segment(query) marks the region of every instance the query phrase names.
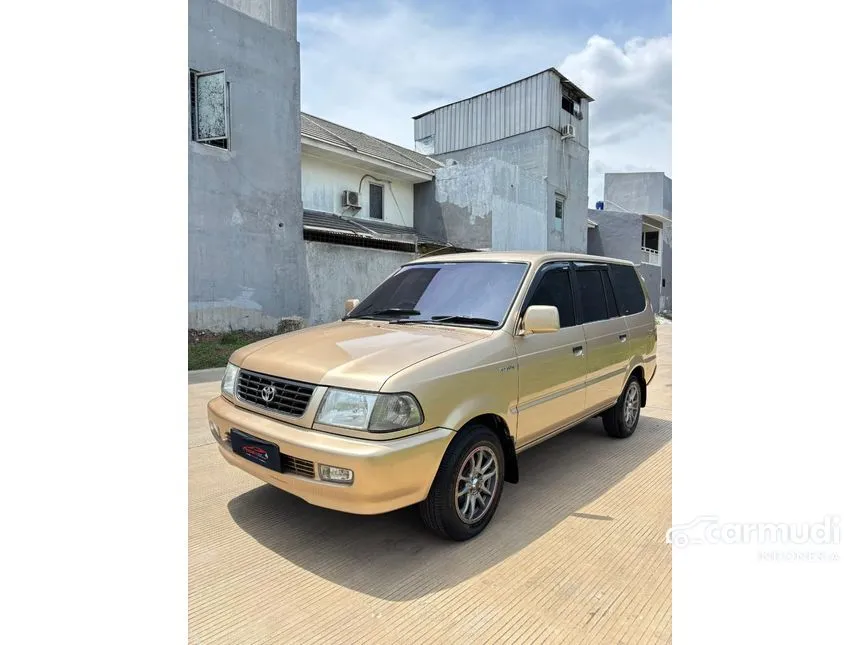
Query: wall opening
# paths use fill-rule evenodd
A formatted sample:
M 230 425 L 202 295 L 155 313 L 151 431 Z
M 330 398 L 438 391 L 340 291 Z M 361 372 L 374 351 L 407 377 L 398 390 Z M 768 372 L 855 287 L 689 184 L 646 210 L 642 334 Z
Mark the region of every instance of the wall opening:
M 384 219 L 384 187 L 379 184 L 369 183 L 369 217 L 373 219 L 382 220 Z
M 558 232 L 563 232 L 564 205 L 565 201 L 564 197 L 560 195 L 556 195 L 555 202 L 555 211 L 553 223 L 554 230 Z

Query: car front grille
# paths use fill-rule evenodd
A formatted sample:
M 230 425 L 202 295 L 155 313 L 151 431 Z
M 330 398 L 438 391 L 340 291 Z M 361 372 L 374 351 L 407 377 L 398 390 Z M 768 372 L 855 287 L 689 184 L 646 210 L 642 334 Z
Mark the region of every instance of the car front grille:
M 314 462 L 305 460 L 281 453 L 281 458 L 282 472 L 287 473 L 292 473 L 310 478 L 315 478 Z
M 239 374 L 237 392 L 238 398 L 252 404 L 281 414 L 298 417 L 303 415 L 314 391 L 314 386 L 254 372 L 241 370 Z

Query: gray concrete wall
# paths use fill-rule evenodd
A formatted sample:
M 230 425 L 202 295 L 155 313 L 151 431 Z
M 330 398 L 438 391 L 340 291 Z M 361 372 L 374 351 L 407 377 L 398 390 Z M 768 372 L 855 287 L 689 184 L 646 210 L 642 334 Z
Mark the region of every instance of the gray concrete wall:
M 594 255 L 603 255 L 603 253 L 597 251 L 602 248 L 602 243 L 600 239 L 599 230 L 596 228 L 588 228 L 587 233 L 587 253 Z
M 671 217 L 671 181 L 661 172 L 641 172 L 637 173 L 606 173 L 604 177 L 604 200 L 608 208 L 630 211 L 638 213 L 646 213 L 659 214 Z
M 660 311 L 667 311 L 671 312 L 672 308 L 672 224 L 665 224 L 663 228 L 663 248 L 662 253 L 663 277 L 664 283 L 661 294 L 661 304 Z
M 644 264 L 639 264 L 636 268 L 643 277 L 654 311 L 659 313 L 659 305 L 661 277 L 661 271 L 659 266 Z
M 664 175 L 663 178 L 663 214 L 667 217 L 672 218 L 672 179 Z
M 300 190 L 299 51 L 295 30 L 295 1 L 254 2 L 232 1 L 249 12 L 268 12 L 266 19 L 272 26 L 214 0 L 189 0 L 189 67 L 201 71 L 224 69 L 230 86 L 231 114 L 231 147 L 230 151 L 192 142 L 189 118 L 189 323 L 190 329 L 274 328 L 280 317 L 291 315 L 308 316 L 309 306 Z
M 641 245 L 642 233 L 642 216 L 635 213 L 628 213 L 617 211 L 603 211 L 588 209 L 588 217 L 597 223 L 597 227 L 589 232 L 588 253 L 603 256 L 627 260 L 638 265 L 642 259 Z
M 296 33 L 296 0 L 216 0 L 219 2 L 270 26 L 294 34 Z
M 562 143 L 559 133 L 549 127 L 436 157 L 449 165 L 437 171 L 435 181 L 415 188 L 415 227 L 420 231 L 461 246 L 499 250 L 562 250 L 584 252 L 587 246 L 587 204 L 588 150 L 571 139 Z M 564 232 L 560 234 L 554 230 L 555 194 L 565 196 Z
M 513 164 L 497 159 L 475 159 L 438 169 L 434 181 L 415 187 L 414 217 L 416 230 L 463 248 L 502 250 L 529 249 L 542 250 L 546 248 L 546 232 L 547 190 L 544 182 Z
M 306 257 L 311 297 L 309 324 L 314 325 L 333 321 L 343 317 L 345 301 L 352 298 L 364 299 L 385 279 L 402 265 L 416 258 L 415 254 L 396 251 L 373 249 L 307 241 L 306 246 Z
M 585 253 L 587 248 L 588 178 L 589 150 L 574 139 L 563 140 L 551 131 L 547 131 L 548 165 L 547 175 L 548 195 L 550 202 L 547 230 L 548 237 L 547 250 Z M 554 230 L 554 204 L 556 193 L 565 196 L 564 219 L 564 229 L 562 235 Z
M 443 154 L 433 155 L 440 161 L 454 160 L 462 165 L 466 165 L 488 159 L 497 159 L 519 167 L 522 170 L 542 179 L 547 173 L 549 149 L 549 143 L 553 132 L 559 140 L 561 135 L 549 128 L 543 128 L 477 146 Z

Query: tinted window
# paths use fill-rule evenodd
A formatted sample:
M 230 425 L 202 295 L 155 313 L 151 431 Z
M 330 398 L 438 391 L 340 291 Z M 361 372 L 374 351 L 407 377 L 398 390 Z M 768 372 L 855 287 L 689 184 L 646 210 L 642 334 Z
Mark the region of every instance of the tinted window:
M 369 217 L 375 219 L 384 219 L 383 210 L 383 186 L 376 184 L 369 184 Z
M 609 318 L 617 317 L 619 315 L 616 301 L 607 271 L 600 271 L 602 279 L 605 294 L 607 302 Z
M 387 319 L 392 318 L 403 319 L 428 320 L 434 317 L 463 316 L 475 318 L 482 318 L 501 323 L 504 319 L 520 285 L 527 268 L 526 264 L 494 262 L 454 262 L 450 263 L 430 263 L 406 266 L 384 282 L 352 311 L 348 317 L 371 316 Z M 403 313 L 403 310 L 416 310 L 418 314 Z
M 605 295 L 601 275 L 602 271 L 591 270 L 577 272 L 577 281 L 583 313 L 583 323 L 608 319 L 608 314 Z
M 632 266 L 610 265 L 611 276 L 614 289 L 622 315 L 628 315 L 638 313 L 645 309 L 645 298 L 638 274 Z
M 554 306 L 558 309 L 560 326 L 563 328 L 575 325 L 572 295 L 570 284 L 569 271 L 564 269 L 552 269 L 543 274 L 529 302 L 529 306 L 534 305 L 543 305 Z

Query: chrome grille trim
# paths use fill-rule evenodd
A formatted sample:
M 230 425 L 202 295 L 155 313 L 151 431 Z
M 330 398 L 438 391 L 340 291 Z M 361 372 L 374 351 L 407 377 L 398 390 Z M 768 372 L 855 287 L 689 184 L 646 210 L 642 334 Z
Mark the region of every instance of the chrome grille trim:
M 242 369 L 239 373 L 237 382 L 236 395 L 239 400 L 270 411 L 288 416 L 301 417 L 305 412 L 315 389 L 313 385 Z M 275 395 L 272 401 L 267 402 L 262 397 L 262 390 L 267 386 L 275 387 Z

